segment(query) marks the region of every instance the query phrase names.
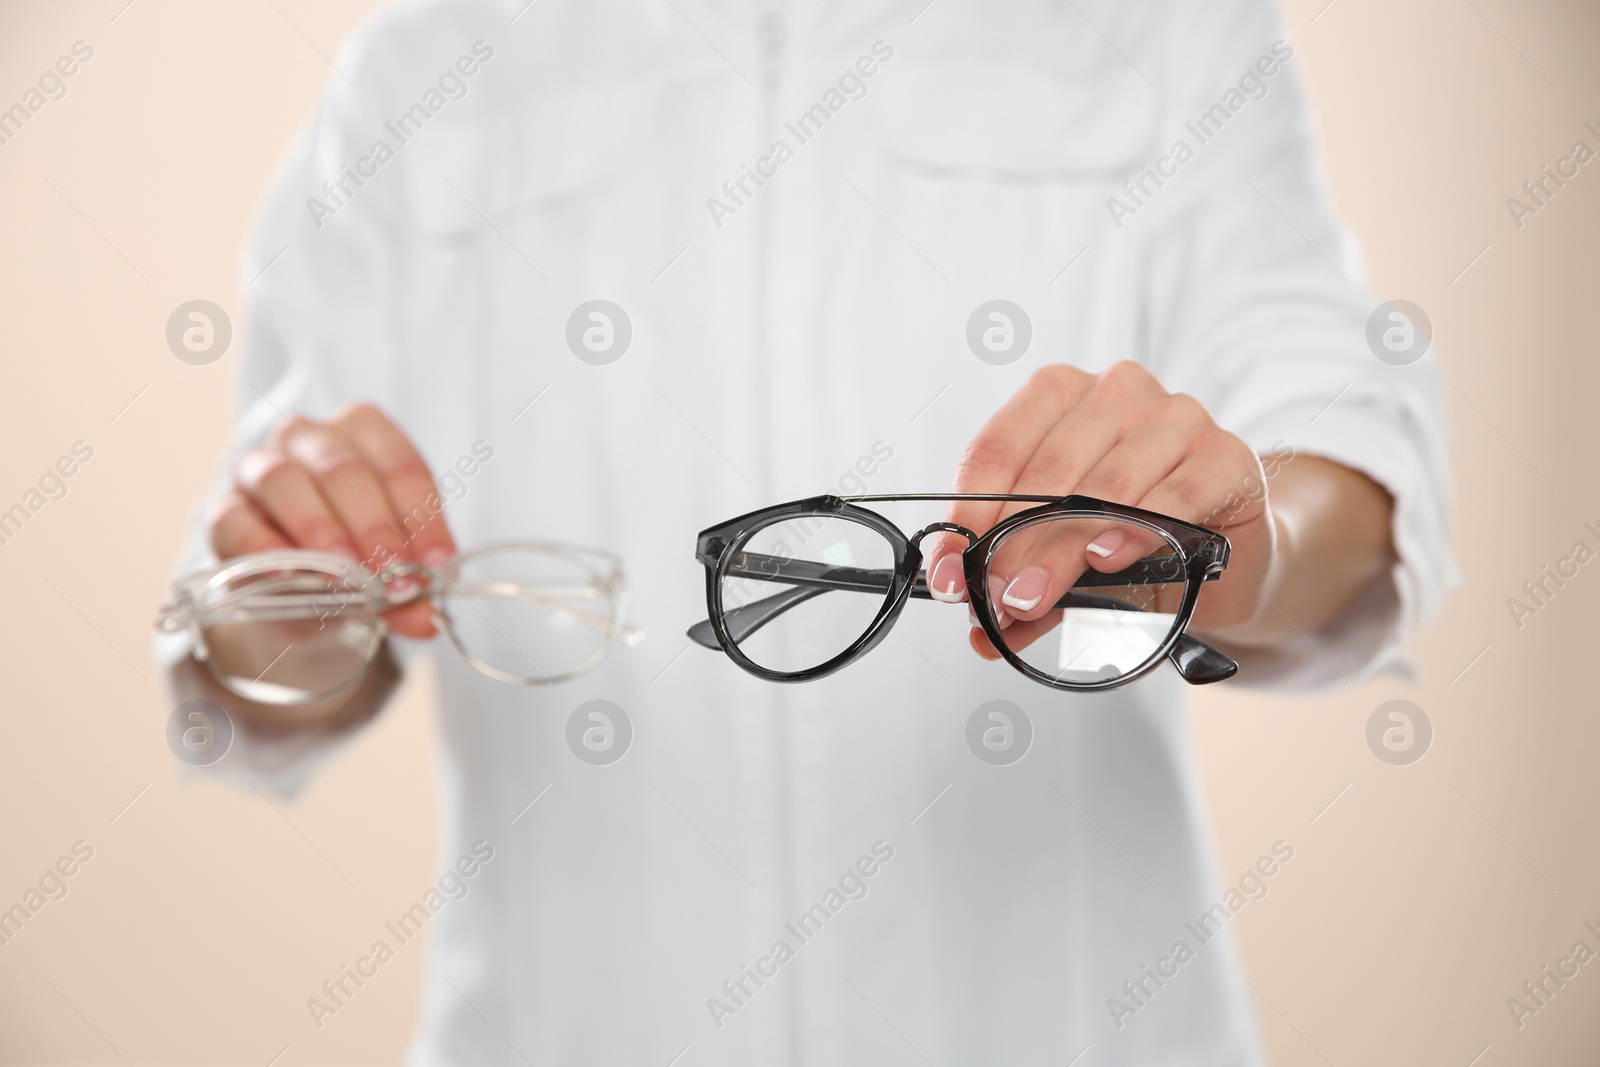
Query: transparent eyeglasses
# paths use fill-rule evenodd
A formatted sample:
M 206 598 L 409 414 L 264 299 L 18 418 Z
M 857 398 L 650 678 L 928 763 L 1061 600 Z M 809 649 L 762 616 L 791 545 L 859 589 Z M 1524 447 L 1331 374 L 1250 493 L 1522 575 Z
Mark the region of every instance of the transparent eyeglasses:
M 546 685 L 573 679 L 597 667 L 612 644 L 637 645 L 644 632 L 622 620 L 625 586 L 620 560 L 597 549 L 543 541 L 507 541 L 488 544 L 457 555 L 439 569 L 402 561 L 376 571 L 337 555 L 304 550 L 282 550 L 242 556 L 178 580 L 155 625 L 160 632 L 188 632 L 194 654 L 225 689 L 252 701 L 273 704 L 298 704 L 331 698 L 352 690 L 364 679 L 387 634 L 383 613 L 418 601 L 429 601 L 437 624 L 468 663 L 487 676 L 516 686 Z
M 909 599 L 936 599 L 923 577 L 921 541 L 931 533 L 957 533 L 968 540 L 961 557 L 968 598 L 980 632 L 971 639 L 980 652 L 1003 660 L 1037 682 L 1062 690 L 1107 690 L 1130 683 L 1169 660 L 1187 683 L 1204 685 L 1234 675 L 1235 661 L 1185 632 L 1204 583 L 1220 577 L 1229 560 L 1229 541 L 1215 531 L 1156 513 L 1087 497 L 907 494 L 846 497 L 822 496 L 762 509 L 701 531 L 696 555 L 706 569 L 709 618 L 688 630 L 698 645 L 723 651 L 745 671 L 772 681 L 797 682 L 828 676 L 872 650 L 892 628 Z M 864 503 L 960 499 L 1036 504 L 1006 517 L 982 536 L 957 524 L 936 521 L 910 536 Z M 1011 583 L 1025 572 L 1033 589 L 1020 601 Z

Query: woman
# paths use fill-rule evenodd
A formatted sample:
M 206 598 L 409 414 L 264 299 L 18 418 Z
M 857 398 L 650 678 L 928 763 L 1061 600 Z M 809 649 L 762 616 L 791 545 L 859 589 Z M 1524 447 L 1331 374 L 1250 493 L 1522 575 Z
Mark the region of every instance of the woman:
M 1260 1063 L 1251 1004 L 1225 927 L 1239 877 L 1214 869 L 1177 675 L 1164 669 L 1110 694 L 1056 692 L 996 662 L 960 608 L 914 603 L 889 639 L 851 669 L 803 686 L 772 686 L 677 636 L 706 612 L 692 534 L 731 515 L 822 492 L 1083 493 L 1220 529 L 1233 545 L 1227 572 L 1203 592 L 1191 630 L 1239 659 L 1238 684 L 1301 690 L 1352 683 L 1384 667 L 1450 584 L 1441 389 L 1435 361 L 1381 362 L 1364 339 L 1376 305 L 1322 190 L 1294 53 L 1263 0 L 1082 6 L 800 2 L 542 5 L 443 0 L 395 8 L 356 37 L 277 181 L 244 269 L 249 301 L 239 443 L 184 564 L 291 546 L 433 564 L 494 538 L 543 537 L 608 548 L 627 561 L 634 615 L 653 636 L 575 681 L 531 690 L 502 685 L 452 655 L 437 658 L 448 820 L 445 861 L 493 846 L 469 896 L 438 909 L 416 1062 L 1038 1062 Z M 314 762 L 381 707 L 393 677 L 290 714 L 220 694 L 176 638 L 164 649 L 181 697 L 204 694 L 229 708 L 242 734 L 224 767 L 292 792 Z M 968 751 L 967 721 L 989 700 L 1007 700 L 1030 721 L 1029 758 L 998 767 Z M 627 759 L 597 767 L 565 742 L 573 712 L 596 698 L 624 710 L 634 738 Z M 1054 575 L 1014 573 L 997 595 L 1014 626 L 1051 611 Z M 927 541 L 927 585 L 939 601 L 966 600 L 954 537 Z M 980 534 L 1008 512 L 1000 504 L 908 509 L 905 530 L 946 518 Z M 427 608 L 413 604 L 387 620 L 408 651 L 436 633 Z M 337 1026 L 339 988 L 307 1000 L 308 1027 Z M 1292 878 L 1293 823 L 1261 852 Z

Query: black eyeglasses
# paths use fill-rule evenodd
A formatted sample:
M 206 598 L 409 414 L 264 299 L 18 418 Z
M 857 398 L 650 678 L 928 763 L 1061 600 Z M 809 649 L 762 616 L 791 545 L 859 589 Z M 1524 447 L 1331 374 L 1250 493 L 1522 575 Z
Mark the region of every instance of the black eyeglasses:
M 1226 537 L 1203 527 L 1144 510 L 1087 497 L 910 494 L 845 497 L 820 496 L 754 511 L 700 532 L 695 553 L 706 569 L 709 618 L 690 628 L 687 636 L 704 647 L 722 650 L 745 671 L 771 681 L 798 682 L 829 676 L 874 648 L 889 633 L 909 598 L 937 599 L 922 575 L 922 540 L 931 533 L 961 534 L 969 542 L 960 556 L 970 604 L 983 636 L 972 639 L 980 654 L 1000 657 L 1033 680 L 1062 690 L 1108 690 L 1135 681 L 1168 659 L 1191 685 L 1230 678 L 1238 669 L 1234 660 L 1185 633 L 1204 582 L 1220 577 L 1231 551 Z M 982 536 L 957 524 L 936 521 L 910 536 L 863 503 L 956 500 L 1038 503 L 1007 517 Z M 1026 571 L 1030 596 L 1017 596 L 1017 577 Z

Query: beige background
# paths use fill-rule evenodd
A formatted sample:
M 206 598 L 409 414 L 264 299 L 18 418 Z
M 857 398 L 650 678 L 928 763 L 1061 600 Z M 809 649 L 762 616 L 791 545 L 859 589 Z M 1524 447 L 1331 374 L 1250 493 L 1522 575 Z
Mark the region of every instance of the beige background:
M 95 456 L 1 553 L 0 907 L 8 907 L 78 839 L 96 855 L 0 956 L 0 1061 L 11 1063 L 387 1063 L 399 1058 L 412 1024 L 421 947 L 409 946 L 322 1032 L 308 1027 L 303 1002 L 369 930 L 413 900 L 434 875 L 434 723 L 421 680 L 295 803 L 274 809 L 256 796 L 179 774 L 163 740 L 164 708 L 149 659 L 149 624 L 191 504 L 208 482 L 230 418 L 233 357 L 199 368 L 178 363 L 163 344 L 165 318 L 179 302 L 203 296 L 235 309 L 235 257 L 268 174 L 328 72 L 324 61 L 371 0 L 143 0 L 0 2 L 0 106 L 8 105 L 78 38 L 96 55 L 0 155 L 0 508 L 8 507 L 80 438 Z M 1463 583 L 1441 623 L 1413 641 L 1419 680 L 1385 679 L 1314 701 L 1203 692 L 1195 714 L 1224 872 L 1236 876 L 1279 837 L 1296 847 L 1295 859 L 1236 923 L 1274 1065 L 1559 1065 L 1600 1063 L 1600 964 L 1589 966 L 1519 1033 L 1504 1002 L 1566 951 L 1600 913 L 1595 645 L 1600 566 L 1586 569 L 1518 632 L 1505 601 L 1600 519 L 1596 330 L 1600 328 L 1600 161 L 1588 167 L 1519 232 L 1505 198 L 1600 125 L 1600 11 L 1577 0 L 1294 0 L 1289 12 L 1325 133 L 1336 201 L 1365 244 L 1376 290 L 1428 308 L 1450 373 Z M 1432 751 L 1409 768 L 1384 765 L 1366 749 L 1365 722 L 1377 704 L 1400 696 L 1422 705 L 1436 728 Z

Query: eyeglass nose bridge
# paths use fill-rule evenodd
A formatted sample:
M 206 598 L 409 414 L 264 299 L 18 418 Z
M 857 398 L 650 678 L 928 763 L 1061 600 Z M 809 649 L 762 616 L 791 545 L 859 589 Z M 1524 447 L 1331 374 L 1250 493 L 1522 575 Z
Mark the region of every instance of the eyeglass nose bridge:
M 407 561 L 388 566 L 376 576 L 380 582 L 387 610 L 407 605 L 431 595 L 431 586 L 436 573 L 430 568 L 420 563 Z M 394 592 L 394 583 L 404 577 L 413 577 L 416 581 L 398 593 Z
M 980 536 L 968 528 L 959 524 L 941 521 L 932 523 L 916 533 L 910 540 L 910 544 L 919 550 L 922 540 L 931 533 L 947 532 L 960 534 L 966 538 L 969 547 L 977 542 Z

